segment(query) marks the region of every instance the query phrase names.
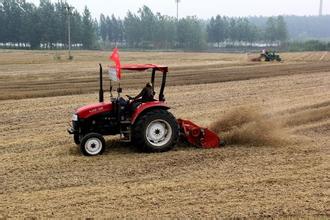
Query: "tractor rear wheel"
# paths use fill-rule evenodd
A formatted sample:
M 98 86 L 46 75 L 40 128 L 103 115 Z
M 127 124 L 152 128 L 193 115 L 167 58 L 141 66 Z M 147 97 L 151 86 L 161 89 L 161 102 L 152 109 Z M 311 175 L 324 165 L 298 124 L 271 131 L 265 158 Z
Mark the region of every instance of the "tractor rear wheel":
M 174 116 L 169 112 L 165 110 L 161 109 L 158 109 L 150 111 L 138 118 L 136 122 L 133 127 L 133 141 L 134 145 L 144 152 L 155 153 L 161 152 L 165 152 L 170 150 L 174 147 L 178 140 L 179 134 L 179 128 L 176 120 Z
M 97 133 L 90 133 L 86 135 L 81 139 L 80 149 L 83 155 L 88 156 L 95 156 L 103 153 L 105 149 L 105 140 L 102 135 L 101 135 Z

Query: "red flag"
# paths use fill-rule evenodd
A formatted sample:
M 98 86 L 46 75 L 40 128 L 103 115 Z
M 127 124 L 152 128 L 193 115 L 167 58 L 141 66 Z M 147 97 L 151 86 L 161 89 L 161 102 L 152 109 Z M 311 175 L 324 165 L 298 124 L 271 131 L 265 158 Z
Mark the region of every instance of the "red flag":
M 110 60 L 114 61 L 116 70 L 116 77 L 119 81 L 121 78 L 121 67 L 119 55 L 118 50 L 118 48 L 115 48 L 112 53 L 110 57 L 109 56 L 109 60 Z

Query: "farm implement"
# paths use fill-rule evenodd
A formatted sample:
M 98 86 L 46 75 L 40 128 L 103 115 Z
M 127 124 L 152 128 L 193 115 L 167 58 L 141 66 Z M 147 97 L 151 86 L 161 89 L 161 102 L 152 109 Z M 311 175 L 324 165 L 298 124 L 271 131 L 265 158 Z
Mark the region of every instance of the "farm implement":
M 76 110 L 72 117 L 72 125 L 67 131 L 73 135 L 74 141 L 79 146 L 82 153 L 86 156 L 93 156 L 104 153 L 105 147 L 105 141 L 104 136 L 111 135 L 119 135 L 121 142 L 129 142 L 144 152 L 163 152 L 171 150 L 179 141 L 183 141 L 198 147 L 205 148 L 218 148 L 224 143 L 215 133 L 206 128 L 201 127 L 188 120 L 176 119 L 169 111 L 170 107 L 166 105 L 164 93 L 168 71 L 168 67 L 150 64 L 126 65 L 116 67 L 116 71 L 132 71 L 139 72 L 151 70 L 151 81 L 152 90 L 155 91 L 155 82 L 156 74 L 162 74 L 159 94 L 157 99 L 146 102 L 134 99 L 129 96 L 126 99 L 121 96 L 122 90 L 119 83 L 117 90 L 117 97 L 112 97 L 112 86 L 110 82 L 110 102 L 104 102 L 103 77 L 103 69 L 101 63 L 99 72 L 100 76 L 99 103 L 85 106 Z

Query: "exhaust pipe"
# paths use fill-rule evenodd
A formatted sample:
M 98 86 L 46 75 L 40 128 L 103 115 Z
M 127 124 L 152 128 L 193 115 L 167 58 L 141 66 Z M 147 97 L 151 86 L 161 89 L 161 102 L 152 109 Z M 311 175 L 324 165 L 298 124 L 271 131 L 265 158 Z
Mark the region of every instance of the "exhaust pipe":
M 99 82 L 100 80 L 99 95 L 99 102 L 104 102 L 104 98 L 103 83 L 103 76 L 102 72 L 103 74 L 103 69 L 101 64 L 99 64 L 100 70 L 100 74 L 99 79 L 100 77 Z

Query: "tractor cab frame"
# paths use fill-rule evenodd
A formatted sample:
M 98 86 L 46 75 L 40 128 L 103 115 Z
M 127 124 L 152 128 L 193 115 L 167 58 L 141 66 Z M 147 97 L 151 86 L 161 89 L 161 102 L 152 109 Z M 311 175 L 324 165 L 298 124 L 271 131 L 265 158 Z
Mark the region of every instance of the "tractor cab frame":
M 137 64 L 133 65 L 125 65 L 121 67 L 122 70 L 133 71 L 144 71 L 150 69 L 152 70 L 151 77 L 151 81 L 153 92 L 155 89 L 155 84 L 156 72 L 158 71 L 162 73 L 162 80 L 160 88 L 159 97 L 159 101 L 165 101 L 164 90 L 165 92 L 166 80 L 168 71 L 168 67 L 151 64 L 147 64 L 141 65 L 142 64 L 135 65 Z
M 160 88 L 159 97 L 159 101 L 165 101 L 164 90 L 165 92 L 166 80 L 168 71 L 168 67 L 151 64 L 133 64 L 129 65 L 125 65 L 121 66 L 121 70 L 134 71 L 145 71 L 149 69 L 151 69 L 152 70 L 151 75 L 151 81 L 153 92 L 155 89 L 155 84 L 156 72 L 158 71 L 162 73 L 162 80 Z M 103 102 L 104 100 L 103 79 L 103 68 L 101 64 L 99 64 L 100 72 L 100 83 L 99 98 L 99 102 Z M 118 93 L 122 93 L 122 89 L 119 87 L 117 90 Z M 110 86 L 110 92 L 112 92 L 112 86 Z

